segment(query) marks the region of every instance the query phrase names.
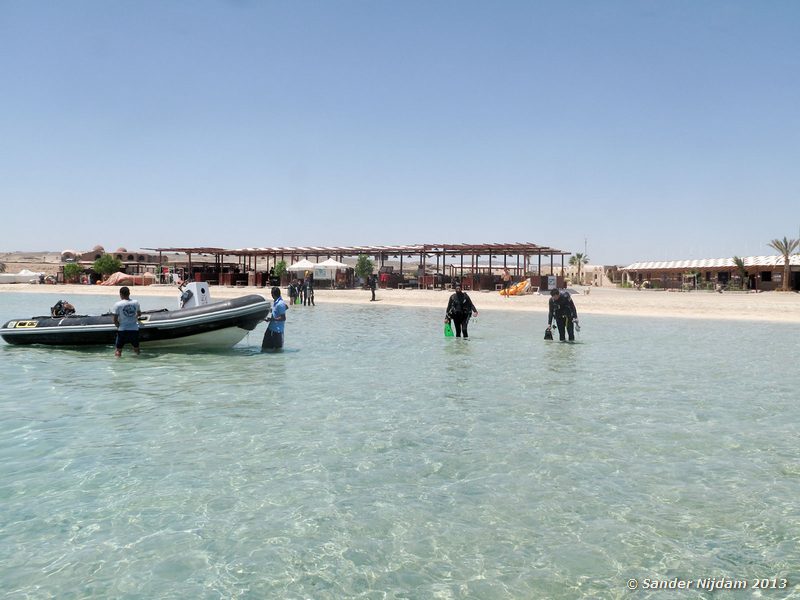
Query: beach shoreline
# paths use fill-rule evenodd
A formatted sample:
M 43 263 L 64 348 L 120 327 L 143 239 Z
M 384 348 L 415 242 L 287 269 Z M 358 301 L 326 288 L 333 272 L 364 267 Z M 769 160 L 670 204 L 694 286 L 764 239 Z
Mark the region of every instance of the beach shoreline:
M 573 297 L 579 316 L 592 314 L 640 317 L 702 319 L 800 323 L 800 294 L 792 292 L 764 292 L 760 293 L 726 292 L 721 294 L 712 292 L 674 292 L 597 287 L 580 289 Z M 364 304 L 376 307 L 389 306 L 437 308 L 444 312 L 449 296 L 449 291 L 409 289 L 377 289 L 377 303 L 370 303 L 370 291 L 358 289 L 338 290 L 316 289 L 314 298 L 318 304 Z M 478 310 L 539 313 L 544 323 L 548 307 L 548 296 L 543 294 L 531 294 L 506 298 L 495 292 L 469 292 Z M 114 297 L 118 295 L 119 286 L 0 284 L 0 294 L 15 293 L 54 294 L 68 299 L 83 295 L 106 295 Z M 226 299 L 255 293 L 269 297 L 269 288 L 253 287 L 230 287 L 210 286 L 212 300 Z M 177 287 L 168 285 L 131 286 L 132 296 L 155 296 L 178 297 Z

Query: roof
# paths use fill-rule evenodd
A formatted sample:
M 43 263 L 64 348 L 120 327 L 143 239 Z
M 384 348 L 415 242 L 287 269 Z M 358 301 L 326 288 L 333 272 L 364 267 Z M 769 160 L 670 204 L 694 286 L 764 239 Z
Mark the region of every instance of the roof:
M 660 270 L 677 269 L 703 269 L 736 268 L 733 258 L 717 258 L 715 259 L 702 259 L 667 261 L 636 262 L 622 269 L 624 271 Z M 784 260 L 782 255 L 773 255 L 771 256 L 759 256 L 743 257 L 745 267 L 784 267 Z M 790 266 L 800 266 L 800 255 L 790 255 Z
M 569 252 L 528 242 L 516 242 L 512 243 L 493 243 L 473 244 L 451 243 L 417 244 L 393 246 L 363 246 L 299 247 L 254 247 L 234 249 L 215 248 L 211 247 L 177 248 L 173 247 L 149 248 L 148 250 L 160 252 L 173 252 L 244 256 L 249 255 L 279 254 L 294 255 L 327 255 L 356 256 L 360 254 L 398 254 L 447 253 L 477 255 L 523 255 L 569 255 Z

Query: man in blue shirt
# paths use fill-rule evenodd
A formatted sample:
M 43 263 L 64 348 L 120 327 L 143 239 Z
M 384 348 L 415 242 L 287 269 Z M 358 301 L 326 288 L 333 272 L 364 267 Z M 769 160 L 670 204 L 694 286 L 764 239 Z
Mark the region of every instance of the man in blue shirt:
M 271 292 L 273 300 L 273 305 L 271 311 L 271 316 L 267 319 L 268 325 L 262 341 L 262 351 L 269 350 L 277 350 L 283 347 L 284 330 L 286 318 L 286 312 L 288 308 L 281 296 L 281 292 L 279 287 L 272 287 Z

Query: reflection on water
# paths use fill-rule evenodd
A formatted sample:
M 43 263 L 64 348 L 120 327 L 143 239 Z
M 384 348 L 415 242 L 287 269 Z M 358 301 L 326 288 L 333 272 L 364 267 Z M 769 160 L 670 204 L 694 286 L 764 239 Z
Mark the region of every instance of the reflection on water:
M 625 597 L 629 578 L 780 577 L 800 581 L 796 499 L 800 490 L 800 464 L 796 453 L 798 375 L 785 361 L 797 351 L 798 326 L 585 316 L 577 344 L 543 341 L 543 315 L 482 312 L 467 341 L 442 337 L 441 310 L 393 308 L 376 303 L 368 306 L 291 307 L 283 353 L 261 354 L 262 325 L 232 350 L 205 353 L 151 352 L 114 359 L 112 348 L 65 350 L 0 346 L 0 536 L 0 579 L 8 593 L 32 597 L 576 598 Z M 0 295 L 0 320 L 28 314 L 42 296 Z M 102 312 L 109 299 L 86 297 L 80 301 L 85 312 Z M 705 598 L 692 590 L 681 597 Z

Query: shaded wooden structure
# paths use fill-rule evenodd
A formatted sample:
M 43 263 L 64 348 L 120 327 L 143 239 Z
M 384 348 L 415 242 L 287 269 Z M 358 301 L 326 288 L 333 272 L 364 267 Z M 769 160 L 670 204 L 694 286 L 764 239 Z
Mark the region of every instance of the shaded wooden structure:
M 303 258 L 319 262 L 328 258 L 343 261 L 365 255 L 374 260 L 378 268 L 381 284 L 385 287 L 411 286 L 426 289 L 446 287 L 457 277 L 467 289 L 495 289 L 498 269 L 507 267 L 516 280 L 547 273 L 564 275 L 564 258 L 569 252 L 529 242 L 519 243 L 494 243 L 474 244 L 440 243 L 386 246 L 268 247 L 229 249 L 214 247 L 165 247 L 147 249 L 159 253 L 181 253 L 187 256 L 188 270 L 192 277 L 205 279 L 212 283 L 231 285 L 246 281 L 246 285 L 266 285 L 263 275 L 281 261 L 291 264 Z M 192 261 L 198 254 L 213 257 L 213 263 L 203 261 L 206 266 L 200 271 Z M 233 279 L 225 276 L 230 271 Z

